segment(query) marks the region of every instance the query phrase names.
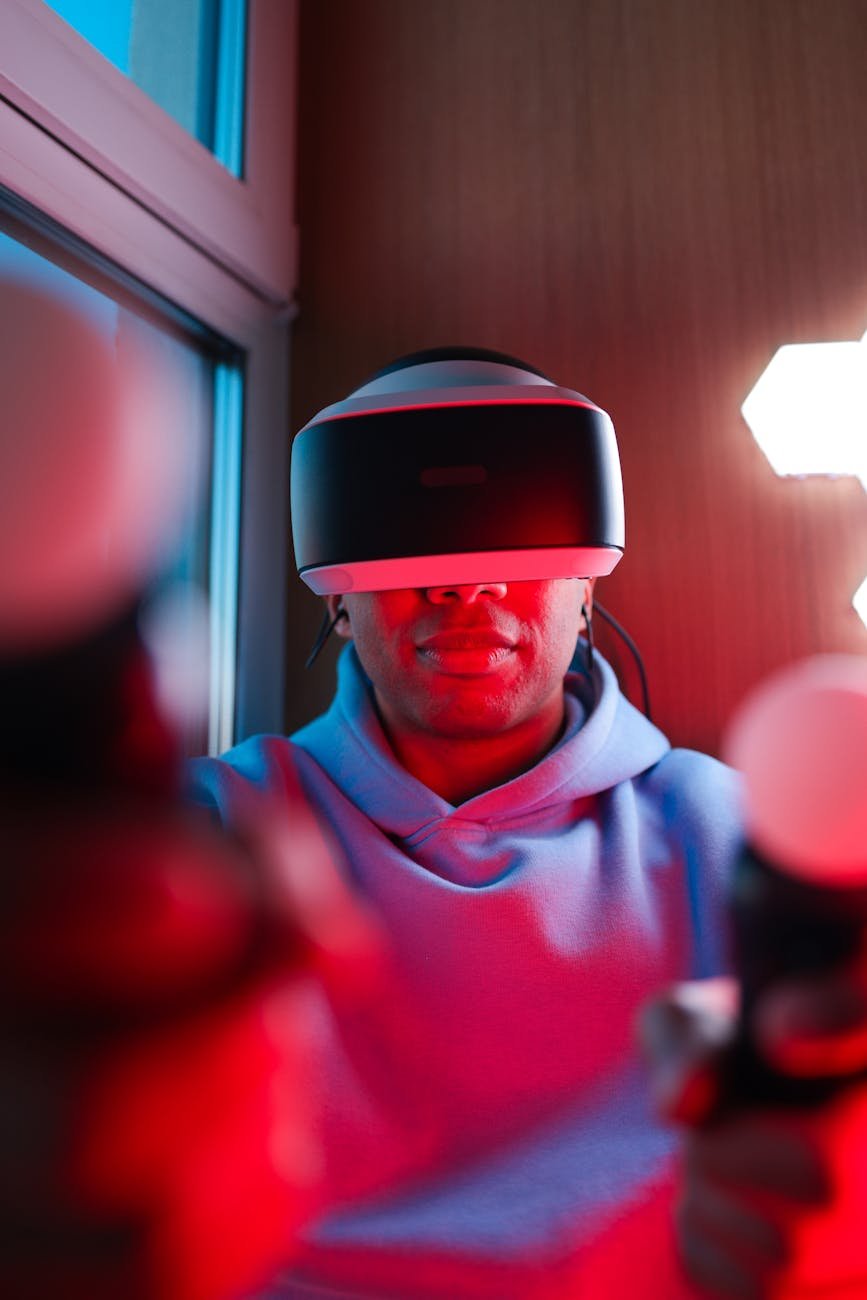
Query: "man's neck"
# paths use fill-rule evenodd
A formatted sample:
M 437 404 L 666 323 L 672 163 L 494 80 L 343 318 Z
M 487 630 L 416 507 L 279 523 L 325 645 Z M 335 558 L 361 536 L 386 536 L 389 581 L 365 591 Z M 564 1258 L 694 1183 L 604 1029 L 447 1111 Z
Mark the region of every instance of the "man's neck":
M 543 711 L 504 732 L 472 738 L 436 735 L 393 726 L 380 709 L 384 730 L 398 761 L 419 781 L 455 807 L 473 797 L 508 781 L 533 767 L 558 741 L 563 731 L 565 710 L 561 694 Z

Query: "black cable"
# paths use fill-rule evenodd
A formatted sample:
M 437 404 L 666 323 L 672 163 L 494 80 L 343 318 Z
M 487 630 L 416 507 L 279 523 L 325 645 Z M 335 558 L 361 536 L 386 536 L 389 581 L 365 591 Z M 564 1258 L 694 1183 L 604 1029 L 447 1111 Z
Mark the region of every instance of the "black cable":
M 593 609 L 616 631 L 632 653 L 636 663 L 640 679 L 643 699 L 643 710 L 648 720 L 652 721 L 648 683 L 645 669 L 642 658 L 635 642 L 623 627 L 598 601 L 594 601 Z
M 327 641 L 338 621 L 347 616 L 346 610 L 339 606 L 333 620 L 327 608 L 312 648 L 305 663 L 305 669 L 310 669 Z
M 592 619 L 586 604 L 582 603 L 581 613 L 585 623 L 587 644 L 587 670 L 588 674 L 592 674 L 594 663 L 594 647 Z

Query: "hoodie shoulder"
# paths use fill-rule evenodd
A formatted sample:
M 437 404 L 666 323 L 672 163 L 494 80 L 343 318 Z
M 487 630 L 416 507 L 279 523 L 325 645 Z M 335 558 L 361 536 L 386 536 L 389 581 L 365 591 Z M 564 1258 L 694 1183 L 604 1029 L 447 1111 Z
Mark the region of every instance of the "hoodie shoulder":
M 282 800 L 294 798 L 298 787 L 298 760 L 306 761 L 306 757 L 288 738 L 278 735 L 258 735 L 244 741 L 219 758 L 205 757 L 192 759 L 186 764 L 185 793 L 191 801 L 208 809 L 226 824 L 236 824 L 243 812 L 264 798 Z
M 642 798 L 652 804 L 663 823 L 668 840 L 678 847 L 678 857 L 683 866 L 684 881 L 699 957 L 694 974 L 698 977 L 716 975 L 728 967 L 727 900 L 731 870 L 742 841 L 741 784 L 739 774 L 709 755 L 686 749 L 673 749 L 635 782 Z
M 703 827 L 706 832 L 714 831 L 724 837 L 734 838 L 741 833 L 741 784 L 739 774 L 710 755 L 687 749 L 673 748 L 643 774 L 642 779 L 649 791 L 653 791 L 668 818 L 696 831 Z

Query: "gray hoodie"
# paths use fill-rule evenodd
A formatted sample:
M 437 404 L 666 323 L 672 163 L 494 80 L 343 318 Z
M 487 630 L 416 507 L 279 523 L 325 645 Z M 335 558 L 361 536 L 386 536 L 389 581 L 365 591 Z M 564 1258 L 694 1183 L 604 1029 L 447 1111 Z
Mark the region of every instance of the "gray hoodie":
M 673 1138 L 652 1119 L 635 1050 L 634 1021 L 642 1001 L 670 981 L 718 973 L 725 964 L 722 889 L 739 834 L 737 781 L 731 771 L 705 755 L 677 749 L 622 697 L 610 667 L 598 657 L 593 679 L 571 672 L 566 679 L 567 727 L 560 742 L 531 770 L 454 808 L 406 772 L 391 753 L 355 650 L 349 645 L 340 657 L 338 693 L 328 712 L 291 738 L 255 737 L 219 760 L 197 762 L 198 794 L 230 816 L 233 799 L 254 789 L 278 798 L 287 764 L 294 765 L 313 809 L 336 841 L 346 872 L 381 918 L 392 943 L 390 980 L 371 1006 L 342 1007 L 323 999 L 318 1021 L 317 1097 L 333 1210 L 310 1231 L 297 1271 L 273 1294 L 281 1296 L 452 1297 L 586 1296 L 591 1300 L 617 1300 L 617 1269 L 633 1268 L 627 1296 L 675 1296 L 676 1282 L 659 1283 L 671 1264 L 667 1225 Z M 645 1291 L 634 1276 L 635 1251 L 647 1265 Z

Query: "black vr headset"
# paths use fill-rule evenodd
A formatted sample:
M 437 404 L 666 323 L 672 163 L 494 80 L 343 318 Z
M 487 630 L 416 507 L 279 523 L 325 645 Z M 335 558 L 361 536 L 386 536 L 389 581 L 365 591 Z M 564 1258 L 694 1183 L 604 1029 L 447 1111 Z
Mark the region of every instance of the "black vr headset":
M 295 558 L 300 577 L 318 595 L 465 584 L 604 575 L 611 572 L 624 550 L 624 511 L 621 473 L 614 430 L 609 416 L 580 393 L 558 386 L 528 364 L 500 353 L 453 347 L 412 354 L 386 367 L 342 401 L 323 409 L 299 432 L 292 447 L 291 504 Z

